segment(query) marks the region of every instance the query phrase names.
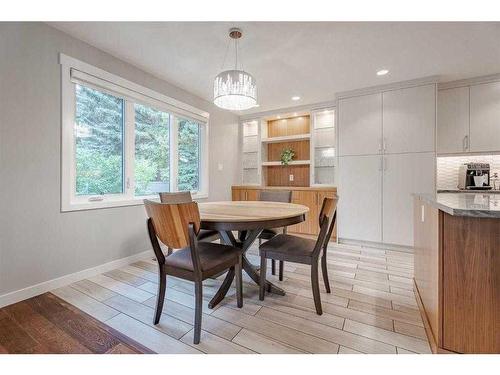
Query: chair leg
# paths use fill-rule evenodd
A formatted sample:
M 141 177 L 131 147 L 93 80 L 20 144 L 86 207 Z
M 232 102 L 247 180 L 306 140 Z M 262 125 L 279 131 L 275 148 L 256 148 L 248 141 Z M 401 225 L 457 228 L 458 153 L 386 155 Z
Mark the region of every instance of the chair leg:
M 266 275 L 267 261 L 266 257 L 261 255 L 260 272 L 260 277 L 259 294 L 259 298 L 262 302 L 264 299 L 266 283 Z
M 284 264 L 284 261 L 279 261 L 279 281 L 283 281 Z
M 311 277 L 312 289 L 315 307 L 318 315 L 322 315 L 322 308 L 321 303 L 319 286 L 318 273 L 318 259 L 314 259 L 312 263 L 311 270 Z
M 329 281 L 327 265 L 326 253 L 326 249 L 324 249 L 323 254 L 321 260 L 322 273 L 325 287 L 327 293 L 331 293 L 331 291 Z
M 240 255 L 238 262 L 235 266 L 235 274 L 237 293 L 237 304 L 238 308 L 242 308 L 243 306 L 243 302 L 242 281 L 242 259 Z
M 271 271 L 272 275 L 275 275 L 276 273 L 276 263 L 274 259 L 272 259 L 271 262 Z
M 202 310 L 202 282 L 200 281 L 195 281 L 195 312 L 194 333 L 194 337 L 193 344 L 199 344 L 200 340 L 201 332 Z
M 173 249 L 169 247 L 167 249 L 167 256 L 171 255 L 173 253 Z
M 156 311 L 155 309 L 154 323 L 155 325 L 159 323 L 164 303 L 166 288 L 166 275 L 163 267 L 161 265 L 159 268 L 159 281 L 157 298 Z

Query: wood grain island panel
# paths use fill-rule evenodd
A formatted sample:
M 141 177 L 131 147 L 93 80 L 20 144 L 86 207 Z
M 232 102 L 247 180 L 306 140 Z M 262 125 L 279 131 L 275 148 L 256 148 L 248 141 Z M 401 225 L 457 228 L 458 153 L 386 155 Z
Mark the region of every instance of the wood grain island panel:
M 445 208 L 441 209 L 439 202 L 435 204 L 427 198 L 418 196 L 414 198 L 415 250 L 415 272 L 414 276 L 415 292 L 427 335 L 433 352 L 478 353 L 500 353 L 500 272 L 500 218 L 484 216 L 488 213 L 480 212 L 478 217 L 460 215 L 461 211 L 457 211 L 456 215 L 447 213 Z

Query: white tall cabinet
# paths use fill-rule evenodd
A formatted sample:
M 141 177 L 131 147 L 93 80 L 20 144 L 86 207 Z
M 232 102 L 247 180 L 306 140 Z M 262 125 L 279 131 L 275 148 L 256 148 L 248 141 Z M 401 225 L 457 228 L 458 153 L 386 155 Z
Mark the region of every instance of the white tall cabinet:
M 382 94 L 383 102 L 383 146 L 384 152 L 392 154 L 399 153 L 422 152 L 431 152 L 435 151 L 436 95 L 436 87 L 435 84 L 388 91 Z
M 381 152 L 382 142 L 382 98 L 381 93 L 348 98 L 339 100 L 338 104 L 339 112 L 338 117 L 340 126 L 338 131 L 339 139 L 339 155 L 343 156 L 356 155 L 372 155 Z
M 382 224 L 381 215 L 382 195 L 381 156 L 375 155 L 362 155 L 360 156 L 343 156 L 339 157 L 339 180 L 341 183 L 338 187 L 338 193 L 340 198 L 338 202 L 338 233 L 342 238 L 353 239 L 375 242 L 382 242 Z
M 417 86 L 387 90 L 364 95 L 338 99 L 339 159 L 339 208 L 339 238 L 375 242 L 413 247 L 413 232 L 412 193 L 433 193 L 435 189 L 435 140 L 436 118 L 436 84 Z
M 413 207 L 412 194 L 417 192 L 428 193 L 433 193 L 435 188 L 435 166 L 436 160 L 434 152 L 425 152 L 421 153 L 412 153 L 394 154 L 384 155 L 383 188 L 382 206 L 383 228 L 382 238 L 384 243 L 413 246 Z

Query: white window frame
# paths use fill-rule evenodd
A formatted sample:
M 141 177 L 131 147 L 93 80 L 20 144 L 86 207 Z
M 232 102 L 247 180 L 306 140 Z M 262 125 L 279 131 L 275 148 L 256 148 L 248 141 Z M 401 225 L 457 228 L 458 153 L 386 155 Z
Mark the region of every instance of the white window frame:
M 152 199 L 158 199 L 157 194 L 146 196 L 135 196 L 134 175 L 135 143 L 135 114 L 134 103 L 142 104 L 170 114 L 170 182 L 170 191 L 177 191 L 178 175 L 178 118 L 185 118 L 200 123 L 200 135 L 199 190 L 193 193 L 193 199 L 208 198 L 209 188 L 208 172 L 209 158 L 208 147 L 209 133 L 209 117 L 208 113 L 142 86 L 61 53 L 60 57 L 61 71 L 61 135 L 61 212 L 135 205 L 142 205 L 145 198 Z M 74 128 L 76 101 L 75 88 L 75 78 L 77 83 L 84 79 L 83 85 L 111 94 L 124 100 L 124 150 L 123 154 L 124 168 L 124 192 L 120 194 L 111 194 L 96 196 L 76 196 L 76 187 L 75 141 Z

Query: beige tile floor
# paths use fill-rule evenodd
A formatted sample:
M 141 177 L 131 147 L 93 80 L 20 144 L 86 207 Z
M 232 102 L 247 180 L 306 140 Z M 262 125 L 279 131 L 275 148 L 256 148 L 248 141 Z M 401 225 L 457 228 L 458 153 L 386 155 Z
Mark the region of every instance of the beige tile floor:
M 161 353 L 328 353 L 336 354 L 369 353 L 431 353 L 412 289 L 413 255 L 407 253 L 349 245 L 330 244 L 329 249 L 329 271 L 332 293 L 327 295 L 321 282 L 324 315 L 319 316 L 315 313 L 309 277 L 309 267 L 286 262 L 284 281 L 279 282 L 275 276 L 269 275 L 270 279 L 287 291 L 286 296 L 266 295 L 265 301 L 258 301 L 258 290 L 248 277 L 244 278 L 244 308 L 237 309 L 233 287 L 223 302 L 213 310 L 208 309 L 207 303 L 217 290 L 222 280 L 207 280 L 204 284 L 204 308 L 201 343 L 193 346 L 194 290 L 192 283 L 169 277 L 166 301 L 160 323 L 156 327 L 152 324 L 157 288 L 157 266 L 154 260 L 148 259 L 73 284 L 53 291 L 58 296 L 156 352 Z M 249 259 L 258 265 L 257 247 L 253 247 L 249 252 Z

